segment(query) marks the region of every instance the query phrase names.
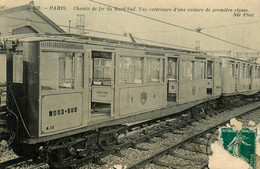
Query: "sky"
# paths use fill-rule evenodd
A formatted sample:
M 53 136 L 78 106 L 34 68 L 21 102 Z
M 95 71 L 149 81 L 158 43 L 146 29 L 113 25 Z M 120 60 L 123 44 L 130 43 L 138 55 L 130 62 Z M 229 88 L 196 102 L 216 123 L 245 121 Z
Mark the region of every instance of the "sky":
M 94 0 L 108 5 L 123 8 L 129 8 L 134 13 L 142 16 L 142 17 L 129 13 L 121 11 L 107 10 L 107 6 L 101 5 L 88 0 L 48 0 L 42 1 L 38 0 L 34 0 L 34 4 L 40 7 L 40 10 L 57 24 L 67 26 L 69 25 L 69 20 L 71 20 L 71 27 L 75 27 L 77 14 L 85 15 L 85 29 L 113 33 L 123 35 L 126 33 L 132 33 L 133 37 L 147 39 L 190 48 L 195 48 L 196 41 L 200 41 L 200 48 L 203 50 L 213 50 L 215 51 L 232 50 L 232 52 L 255 52 L 255 51 L 243 48 L 191 31 L 200 28 L 202 33 L 244 46 L 260 52 L 260 1 L 258 0 L 193 0 Z M 0 0 L 0 6 L 13 7 L 28 4 L 31 0 Z M 170 11 L 156 11 L 156 8 L 163 8 Z M 71 33 L 77 33 L 77 29 L 71 29 Z M 87 31 L 87 35 L 94 35 L 92 31 Z M 69 27 L 61 27 L 67 32 Z M 107 38 L 108 34 L 98 34 Z M 155 19 L 155 20 L 148 19 L 143 16 Z M 90 10 L 78 10 L 85 8 Z M 137 39 L 136 42 L 144 42 Z M 182 29 L 187 27 L 189 30 Z M 176 27 L 178 25 L 184 28 Z M 93 7 L 97 9 L 93 11 Z M 101 11 L 98 9 L 104 9 Z

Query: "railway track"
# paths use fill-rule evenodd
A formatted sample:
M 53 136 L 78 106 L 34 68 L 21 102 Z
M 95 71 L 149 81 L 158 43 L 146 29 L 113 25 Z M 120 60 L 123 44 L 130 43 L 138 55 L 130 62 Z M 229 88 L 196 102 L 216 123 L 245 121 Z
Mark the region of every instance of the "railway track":
M 42 161 L 38 160 L 39 159 L 34 159 L 23 157 L 19 157 L 17 158 L 11 159 L 4 162 L 0 163 L 0 168 L 6 169 L 19 168 L 29 168 L 31 169 L 36 168 L 34 169 L 38 168 L 42 168 L 40 167 L 44 168 L 45 165 L 45 168 L 48 168 L 48 165 Z
M 207 157 L 211 154 L 211 150 L 208 148 L 211 143 L 217 137 L 212 134 L 217 128 L 227 123 L 231 118 L 240 117 L 244 115 L 245 119 L 253 119 L 249 116 L 245 116 L 245 114 L 258 110 L 260 106 L 260 102 L 255 102 L 244 106 L 238 107 L 223 113 L 223 110 L 219 110 L 211 117 L 208 115 L 206 119 L 199 120 L 187 117 L 185 114 L 178 118 L 163 120 L 148 124 L 142 123 L 143 128 L 136 126 L 132 126 L 130 134 L 122 138 L 119 138 L 119 142 L 111 149 L 104 151 L 95 153 L 91 155 L 86 154 L 84 158 L 76 161 L 66 161 L 60 164 L 59 168 L 72 167 L 77 168 L 81 166 L 91 168 L 110 168 L 117 164 L 122 164 L 130 168 L 141 168 L 139 167 L 150 168 L 166 167 L 169 168 L 189 168 L 190 165 L 192 169 L 196 165 L 198 169 L 207 167 L 208 163 Z M 0 164 L 0 168 L 4 168 L 2 166 L 22 166 L 23 164 L 27 165 L 28 161 L 20 161 L 17 159 L 9 162 L 5 162 Z M 38 168 L 44 165 L 46 169 L 48 166 L 44 163 L 39 162 L 31 165 L 31 168 Z M 175 162 L 174 164 L 165 162 L 162 161 L 166 156 L 170 156 Z M 129 156 L 127 151 L 133 152 L 135 157 Z M 152 143 L 162 141 L 159 145 L 155 146 Z M 188 152 L 194 156 L 190 156 L 183 152 Z M 193 147 L 199 147 L 199 150 L 195 148 Z M 194 158 L 195 156 L 200 158 Z
M 21 157 L 22 158 L 17 157 L 19 158 L 16 158 L 3 162 L 0 164 L 0 168 L 7 168 L 14 165 L 20 165 L 18 164 L 23 163 L 29 160 L 30 159 L 24 158 Z
M 197 152 L 196 156 L 200 154 L 210 155 L 212 153 L 207 151 L 207 147 L 210 146 L 211 142 L 207 142 L 206 149 L 205 147 L 203 152 L 193 147 L 201 147 L 202 143 L 200 142 L 195 142 L 195 144 L 200 146 L 187 146 L 190 144 L 194 144 L 194 139 L 195 141 L 198 137 L 202 137 L 208 138 L 204 136 L 206 135 L 211 135 L 212 131 L 214 132 L 217 131 L 218 127 L 225 126 L 225 124 L 229 122 L 230 118 L 228 116 L 227 119 L 222 122 L 214 123 L 213 122 L 211 126 L 204 130 L 198 131 L 192 130 L 195 132 L 191 135 L 186 134 L 181 141 L 180 141 L 168 146 L 165 148 L 135 163 L 128 167 L 129 169 L 138 168 L 139 168 L 146 165 L 151 163 L 160 166 L 162 166 L 170 168 L 176 168 L 183 167 L 183 165 L 181 161 L 180 164 L 175 164 L 167 163 L 160 161 L 165 155 L 169 155 L 176 158 L 183 159 L 183 160 L 197 162 L 192 165 L 191 164 L 190 168 L 206 168 L 208 167 L 208 161 L 204 159 L 198 159 L 195 157 L 189 158 L 187 158 L 187 156 L 177 154 L 178 150 L 178 149 L 182 149 L 186 151 Z M 237 118 L 249 113 L 255 112 L 260 109 L 259 107 L 255 107 L 255 108 L 247 110 L 241 111 L 243 112 L 238 113 L 234 116 L 231 118 Z M 185 168 L 189 168 L 189 166 L 185 164 Z M 195 167 L 194 164 L 198 165 Z M 192 147 L 194 148 L 189 148 Z M 199 163 L 201 164 L 196 164 Z
M 100 154 L 99 159 L 107 163 L 105 165 L 101 166 L 91 164 L 83 167 L 94 168 L 112 168 L 117 165 L 121 165 L 122 167 L 133 168 L 157 168 L 161 167 L 172 168 L 206 168 L 208 165 L 208 155 L 211 155 L 210 144 L 215 141 L 217 137 L 218 127 L 223 126 L 228 123 L 230 119 L 235 118 L 246 117 L 246 119 L 256 119 L 245 114 L 251 114 L 258 117 L 260 107 L 260 103 L 254 103 L 239 107 L 228 111 L 224 113 L 220 111 L 216 113 L 213 117 L 208 117 L 199 121 L 193 121 L 191 125 L 183 124 L 182 128 L 165 127 L 165 121 L 159 124 L 164 124 L 156 128 L 161 128 L 161 131 L 154 132 L 149 136 L 145 135 L 140 137 L 136 133 L 132 138 L 134 145 L 127 142 L 119 146 L 118 150 L 122 150 L 108 156 Z M 104 163 L 99 161 L 99 165 Z M 143 138 L 148 137 L 147 141 Z M 156 142 L 156 144 L 152 143 Z

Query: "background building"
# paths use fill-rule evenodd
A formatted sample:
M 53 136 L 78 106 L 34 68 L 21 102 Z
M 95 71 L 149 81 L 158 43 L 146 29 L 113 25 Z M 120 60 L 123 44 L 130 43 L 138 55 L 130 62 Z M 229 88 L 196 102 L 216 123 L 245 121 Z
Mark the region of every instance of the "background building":
M 17 7 L 12 8 L 8 8 L 4 6 L 0 7 L 0 36 L 3 37 L 20 34 L 31 33 L 67 33 L 62 29 L 45 15 L 41 12 L 34 6 L 33 2 L 29 3 L 29 4 Z M 0 83 L 5 83 L 6 79 L 6 58 L 4 53 L 0 53 Z

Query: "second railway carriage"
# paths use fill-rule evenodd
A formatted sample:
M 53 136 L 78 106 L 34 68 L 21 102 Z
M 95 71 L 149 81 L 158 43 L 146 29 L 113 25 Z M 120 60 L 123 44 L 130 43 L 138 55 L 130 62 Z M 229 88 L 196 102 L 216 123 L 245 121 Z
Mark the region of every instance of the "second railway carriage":
M 16 116 L 18 127 L 13 128 L 17 134 L 17 139 L 20 143 L 35 144 L 68 136 L 103 127 L 144 120 L 152 119 L 183 111 L 197 105 L 220 96 L 220 86 L 221 80 L 219 75 L 220 67 L 220 60 L 200 52 L 179 50 L 117 41 L 82 37 L 78 38 L 68 37 L 60 35 L 56 36 L 37 36 L 17 39 L 15 44 L 9 45 L 7 57 L 7 91 L 8 95 L 7 110 Z
M 167 88 L 168 101 L 175 101 L 180 104 L 182 103 L 186 103 L 207 98 L 217 97 L 221 95 L 221 61 L 219 58 L 215 58 L 208 55 L 196 55 L 186 54 L 170 54 L 167 58 L 167 70 L 166 76 L 168 85 Z
M 222 68 L 222 95 L 227 96 L 240 94 L 241 95 L 251 95 L 256 93 L 259 92 L 260 88 L 259 73 L 260 73 L 259 66 L 258 64 L 252 62 L 230 57 L 223 57 L 223 56 L 219 58 L 221 58 L 223 67 Z

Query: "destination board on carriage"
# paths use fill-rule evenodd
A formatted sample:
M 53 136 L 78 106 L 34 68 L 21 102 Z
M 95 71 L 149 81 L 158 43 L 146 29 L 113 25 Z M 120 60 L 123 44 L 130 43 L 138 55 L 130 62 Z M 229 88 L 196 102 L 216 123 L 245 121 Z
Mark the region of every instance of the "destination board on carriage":
M 93 86 L 92 89 L 92 101 L 95 102 L 106 103 L 110 103 L 111 101 L 111 87 L 109 86 Z

